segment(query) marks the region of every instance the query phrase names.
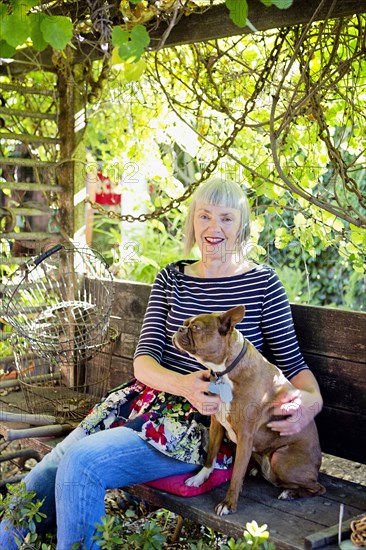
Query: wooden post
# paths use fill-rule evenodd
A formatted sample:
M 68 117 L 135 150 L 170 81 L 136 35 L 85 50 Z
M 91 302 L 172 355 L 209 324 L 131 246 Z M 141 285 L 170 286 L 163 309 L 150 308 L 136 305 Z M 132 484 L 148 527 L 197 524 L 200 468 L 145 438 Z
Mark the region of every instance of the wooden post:
M 71 65 L 68 61 L 68 59 L 64 60 L 61 55 L 54 54 L 53 59 L 56 65 L 58 77 L 58 90 L 60 99 L 59 122 L 59 130 L 61 139 L 59 164 L 56 170 L 57 178 L 57 182 L 61 187 L 59 217 L 62 229 L 68 236 L 73 237 L 74 233 L 74 210 L 73 206 L 74 188 L 74 166 L 73 155 L 75 147 L 75 140 L 74 123 L 75 111 L 74 107 L 75 99 L 75 87 Z

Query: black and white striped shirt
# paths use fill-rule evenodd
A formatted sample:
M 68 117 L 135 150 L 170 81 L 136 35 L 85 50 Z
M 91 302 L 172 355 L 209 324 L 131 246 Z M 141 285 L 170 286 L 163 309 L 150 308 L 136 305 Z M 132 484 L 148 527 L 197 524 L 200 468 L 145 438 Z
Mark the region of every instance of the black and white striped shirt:
M 300 352 L 294 329 L 290 306 L 284 288 L 273 269 L 265 265 L 259 265 L 248 272 L 230 277 L 214 278 L 198 278 L 184 274 L 184 266 L 189 261 L 180 261 L 165 267 L 157 276 L 153 285 L 138 345 L 134 356 L 150 355 L 164 367 L 183 374 L 189 373 L 203 368 L 196 360 L 177 350 L 172 343 L 172 336 L 187 318 L 203 313 L 222 312 L 238 305 L 244 305 L 246 309 L 245 317 L 236 327 L 259 351 L 263 350 L 264 341 L 268 345 L 275 362 L 289 379 L 302 370 L 308 368 Z

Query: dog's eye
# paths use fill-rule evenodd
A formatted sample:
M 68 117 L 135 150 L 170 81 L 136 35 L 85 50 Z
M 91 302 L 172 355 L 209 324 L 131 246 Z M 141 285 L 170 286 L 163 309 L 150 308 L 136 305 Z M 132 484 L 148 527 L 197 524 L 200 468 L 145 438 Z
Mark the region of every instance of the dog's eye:
M 196 331 L 200 331 L 201 329 L 201 327 L 199 325 L 195 324 L 193 324 L 191 328 L 192 328 L 192 330 Z

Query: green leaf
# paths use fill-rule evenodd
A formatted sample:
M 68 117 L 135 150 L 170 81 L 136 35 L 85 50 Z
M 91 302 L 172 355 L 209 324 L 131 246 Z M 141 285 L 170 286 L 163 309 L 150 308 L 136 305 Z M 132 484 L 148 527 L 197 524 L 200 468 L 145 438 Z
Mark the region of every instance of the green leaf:
M 28 16 L 30 20 L 30 36 L 34 49 L 38 51 L 43 51 L 47 47 L 48 43 L 44 40 L 42 31 L 41 30 L 41 23 L 47 15 L 40 13 L 33 13 Z
M 229 10 L 229 14 L 230 18 L 238 27 L 242 28 L 246 26 L 246 24 L 248 13 L 248 7 L 247 0 L 225 0 L 225 4 Z
M 10 58 L 13 56 L 16 51 L 16 49 L 12 46 L 8 44 L 5 40 L 0 40 L 0 58 Z
M 272 0 L 272 4 L 278 8 L 279 9 L 287 9 L 292 6 L 293 2 L 293 0 Z
M 117 26 L 112 28 L 112 44 L 115 46 L 120 46 L 124 44 L 128 43 L 130 34 L 129 32 L 124 30 L 121 27 Z
M 306 219 L 302 213 L 299 213 L 294 216 L 294 222 L 296 226 L 306 226 Z
M 57 50 L 61 50 L 64 49 L 71 39 L 73 34 L 73 25 L 69 17 L 63 16 L 46 16 L 40 25 L 44 40 L 48 42 L 51 46 Z
M 118 54 L 122 61 L 130 63 L 138 61 L 141 57 L 145 48 L 150 42 L 150 36 L 143 25 L 136 25 L 131 32 L 126 31 L 118 27 L 114 27 L 112 31 L 112 44 L 118 48 Z M 116 62 L 116 54 L 114 57 Z
M 143 25 L 137 25 L 132 29 L 131 34 L 131 41 L 135 43 L 136 44 L 138 44 L 144 48 L 149 45 L 150 41 L 150 37 L 149 34 L 146 29 Z
M 3 4 L 1 4 L 0 7 L 0 39 L 4 39 L 5 40 L 3 29 L 3 26 L 7 12 L 7 6 L 6 6 Z
M 126 44 L 121 45 L 118 51 L 120 57 L 125 61 L 129 63 L 137 62 L 141 57 L 142 53 L 143 55 L 144 48 L 131 41 Z
M 366 245 L 366 231 L 360 228 L 356 231 L 351 231 L 350 236 L 350 241 L 355 245 Z
M 134 63 L 125 63 L 124 66 L 124 75 L 126 79 L 127 82 L 130 82 L 139 80 L 143 73 L 146 68 L 146 63 L 144 60 L 140 59 L 140 60 Z
M 29 36 L 30 29 L 29 22 L 28 18 L 23 16 L 19 14 L 13 14 L 11 15 L 5 16 L 2 27 L 3 36 L 10 45 L 14 47 L 24 44 Z
M 31 8 L 38 4 L 38 0 L 13 0 L 12 3 L 13 8 L 12 11 L 13 14 L 17 14 L 22 16 L 25 17 L 28 13 Z

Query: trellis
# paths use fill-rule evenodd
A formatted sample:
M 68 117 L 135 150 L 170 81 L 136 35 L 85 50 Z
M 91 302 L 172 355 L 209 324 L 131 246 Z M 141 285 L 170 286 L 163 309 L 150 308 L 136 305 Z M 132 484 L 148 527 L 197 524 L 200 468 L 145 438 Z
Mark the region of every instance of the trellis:
M 219 84 L 212 71 L 213 63 L 217 68 L 226 55 L 215 40 L 198 45 L 194 41 L 250 32 L 248 28 L 239 30 L 231 21 L 223 4 L 209 6 L 201 13 L 194 13 L 188 17 L 177 17 L 178 8 L 183 10 L 185 3 L 174 3 L 175 10 L 165 13 L 148 24 L 156 54 L 154 78 L 159 81 L 172 109 L 183 118 L 174 96 L 163 84 L 159 72 L 168 65 L 159 47 L 187 43 L 195 60 L 197 82 L 204 74 L 205 82 L 217 93 L 231 125 L 229 134 L 216 149 L 216 155 L 203 170 L 200 180 L 189 186 L 181 196 L 151 213 L 134 216 L 131 212 L 122 216 L 112 211 L 106 211 L 96 204 L 92 206 L 109 217 L 127 221 L 142 221 L 163 216 L 186 200 L 201 181 L 215 171 L 220 160 L 226 156 L 241 164 L 231 149 L 237 135 L 250 124 L 250 116 L 263 89 L 271 82 L 274 89 L 270 125 L 271 148 L 275 167 L 286 188 L 301 196 L 311 203 L 359 227 L 366 225 L 364 194 L 346 164 L 340 150 L 330 136 L 322 109 L 322 96 L 332 89 L 332 94 L 365 57 L 365 16 L 359 15 L 355 21 L 357 45 L 338 67 L 337 49 L 342 42 L 349 19 L 343 17 L 364 10 L 363 2 L 343 2 L 327 0 L 304 3 L 296 0 L 289 10 L 267 9 L 256 0 L 249 3 L 252 25 L 259 29 L 279 27 L 276 39 L 263 64 L 247 75 L 256 81 L 241 113 L 231 112 L 220 95 Z M 8 99 L 13 92 L 28 97 L 52 97 L 53 106 L 44 111 L 27 99 L 19 110 L 2 105 L 0 112 L 4 126 L 0 135 L 2 143 L 22 143 L 30 158 L 0 158 L 1 166 L 32 167 L 36 181 L 26 182 L 10 180 L 0 183 L 0 189 L 11 189 L 18 201 L 9 208 L 2 204 L 0 218 L 4 241 L 13 243 L 11 252 L 3 253 L 2 264 L 21 263 L 28 255 L 65 235 L 73 235 L 79 224 L 75 219 L 75 211 L 82 220 L 85 183 L 82 131 L 84 106 L 98 92 L 110 70 L 109 55 L 101 44 L 110 37 L 110 26 L 119 22 L 117 7 L 113 2 L 106 7 L 97 1 L 54 3 L 52 13 L 70 15 L 78 26 L 90 17 L 95 27 L 84 42 L 75 41 L 76 49 L 66 49 L 66 55 L 49 51 L 39 54 L 30 49 L 18 52 L 12 64 L 0 66 L 0 74 L 7 75 L 8 83 L 2 79 L 1 88 Z M 309 193 L 291 174 L 291 167 L 285 166 L 281 157 L 281 148 L 291 130 L 291 124 L 305 112 L 320 128 L 319 139 L 323 141 L 334 169 L 334 176 L 330 186 L 321 193 Z M 333 37 L 332 51 L 328 52 L 329 62 L 322 67 L 316 82 L 312 82 L 309 66 L 312 53 L 322 48 L 322 32 Z M 50 74 L 50 90 L 30 88 L 26 83 L 29 71 L 43 69 Z M 286 76 L 299 63 L 301 69 L 298 85 L 284 108 L 280 101 L 286 84 Z M 278 68 L 284 45 L 292 40 L 293 56 L 281 64 L 282 77 L 278 82 Z M 30 221 L 36 214 L 49 220 L 47 231 L 33 231 Z M 41 193 L 42 200 L 24 202 L 21 197 L 30 189 Z M 99 77 L 93 77 L 91 71 L 93 60 L 103 59 Z M 34 131 L 32 135 L 24 129 L 23 118 L 32 118 Z M 24 221 L 25 230 L 14 229 L 19 215 Z M 249 176 L 257 177 L 256 169 L 243 165 Z M 344 188 L 341 195 L 337 195 L 336 183 L 340 179 Z M 75 132 L 75 113 L 79 113 L 79 132 Z M 75 208 L 74 195 L 80 190 L 79 204 Z M 173 82 L 175 69 L 167 67 Z M 49 126 L 41 127 L 45 120 Z M 217 74 L 223 79 L 220 69 Z M 356 202 L 349 199 L 352 194 Z

